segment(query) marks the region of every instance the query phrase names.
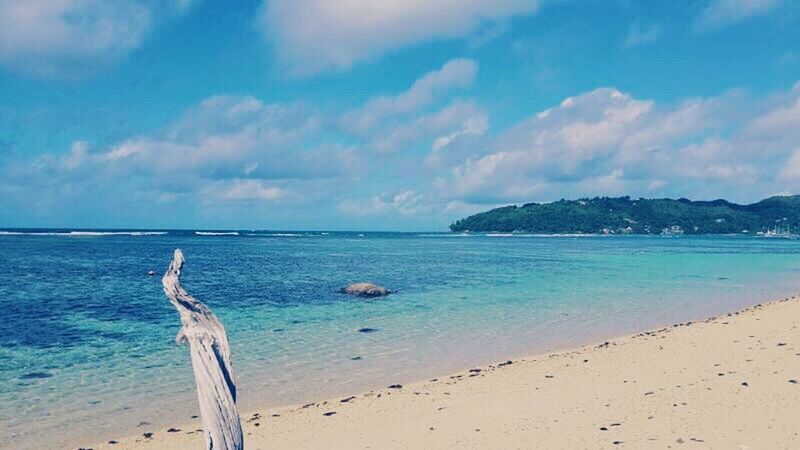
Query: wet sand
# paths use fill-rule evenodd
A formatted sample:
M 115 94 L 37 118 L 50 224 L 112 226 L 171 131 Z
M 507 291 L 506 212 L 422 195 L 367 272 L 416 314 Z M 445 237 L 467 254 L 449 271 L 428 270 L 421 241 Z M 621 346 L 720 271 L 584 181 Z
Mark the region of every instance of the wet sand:
M 762 449 L 800 448 L 800 298 L 794 297 L 711 319 L 671 326 L 567 351 L 516 359 L 402 386 L 388 383 L 385 389 L 293 407 L 252 411 L 242 415 L 246 449 L 291 448 L 715 448 Z M 172 429 L 142 429 L 142 433 L 101 443 L 80 442 L 68 447 L 124 449 L 175 449 L 204 448 L 199 418 L 177 418 Z

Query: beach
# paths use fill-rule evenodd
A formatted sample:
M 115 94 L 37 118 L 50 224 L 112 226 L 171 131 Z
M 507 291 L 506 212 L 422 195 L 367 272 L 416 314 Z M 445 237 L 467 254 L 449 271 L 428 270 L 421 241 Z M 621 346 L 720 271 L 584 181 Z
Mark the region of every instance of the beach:
M 241 413 L 247 449 L 287 448 L 623 448 L 799 448 L 800 439 L 800 298 L 794 297 L 699 321 L 676 324 L 629 336 L 605 340 L 576 349 L 504 361 L 481 367 L 466 367 L 460 372 L 400 386 L 388 381 L 384 389 L 277 409 L 264 408 Z M 127 449 L 172 449 L 203 448 L 203 439 L 198 418 L 180 417 L 170 429 L 142 429 L 141 433 L 100 443 L 81 442 L 71 447 Z

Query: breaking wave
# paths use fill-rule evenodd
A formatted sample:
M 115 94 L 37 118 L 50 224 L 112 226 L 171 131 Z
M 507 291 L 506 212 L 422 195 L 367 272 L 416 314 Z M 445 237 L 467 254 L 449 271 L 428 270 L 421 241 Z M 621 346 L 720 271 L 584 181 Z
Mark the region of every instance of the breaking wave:
M 195 231 L 194 233 L 195 235 L 204 236 L 239 236 L 239 232 L 221 232 L 199 231 Z
M 142 236 L 165 235 L 169 233 L 165 231 L 112 231 L 79 231 L 57 232 L 33 232 L 11 231 L 0 231 L 0 235 L 11 236 L 73 236 L 77 237 L 84 236 Z

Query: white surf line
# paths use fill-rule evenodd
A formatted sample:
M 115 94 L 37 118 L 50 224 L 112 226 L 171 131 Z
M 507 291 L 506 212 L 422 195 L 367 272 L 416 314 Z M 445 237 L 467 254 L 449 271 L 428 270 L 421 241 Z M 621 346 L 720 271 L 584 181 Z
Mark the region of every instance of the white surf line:
M 239 236 L 239 233 L 234 231 L 232 232 L 219 232 L 199 231 L 195 231 L 194 233 L 195 235 L 204 236 Z
M 180 275 L 184 259 L 181 249 L 176 249 L 171 263 L 162 280 L 164 291 L 166 295 L 179 312 L 182 326 L 176 337 L 176 341 L 179 345 L 188 341 L 196 383 L 206 445 L 208 450 L 240 450 L 244 448 L 242 430 L 236 404 L 236 387 L 234 381 L 230 356 L 230 348 L 224 327 L 207 306 L 190 296 L 180 285 Z
M 68 236 L 77 237 L 90 236 L 94 237 L 111 236 L 159 236 L 169 234 L 165 231 L 116 231 L 112 232 L 92 231 L 80 231 L 58 232 L 38 232 L 34 231 L 30 232 L 4 231 L 0 230 L 0 235 L 17 236 Z

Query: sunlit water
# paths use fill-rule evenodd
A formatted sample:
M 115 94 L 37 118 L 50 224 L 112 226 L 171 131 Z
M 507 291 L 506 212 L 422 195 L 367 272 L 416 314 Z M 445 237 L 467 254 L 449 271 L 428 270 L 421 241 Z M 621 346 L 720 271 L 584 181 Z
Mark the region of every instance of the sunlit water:
M 86 437 L 86 443 L 180 424 L 197 412 L 194 384 L 187 350 L 173 342 L 180 323 L 176 312 L 161 292 L 160 278 L 177 246 L 185 251 L 184 287 L 212 308 L 229 332 L 242 409 L 286 405 L 416 380 L 502 359 L 574 346 L 604 338 L 685 320 L 698 319 L 800 292 L 800 240 L 739 237 L 565 237 L 374 233 L 249 233 L 219 235 L 185 232 L 118 234 L 52 232 L 42 235 L 0 231 L 0 448 L 46 448 L 73 438 Z M 385 298 L 364 301 L 337 293 L 338 288 L 357 281 L 375 281 L 397 292 Z

